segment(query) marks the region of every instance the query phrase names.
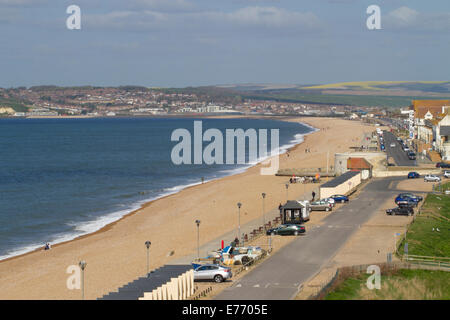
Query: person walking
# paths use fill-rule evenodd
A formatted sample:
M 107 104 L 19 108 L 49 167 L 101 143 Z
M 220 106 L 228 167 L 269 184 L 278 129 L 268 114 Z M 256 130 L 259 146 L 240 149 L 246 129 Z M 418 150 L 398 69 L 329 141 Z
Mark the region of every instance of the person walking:
M 316 194 L 313 190 L 312 193 L 312 201 L 316 200 L 315 199 L 315 196 Z

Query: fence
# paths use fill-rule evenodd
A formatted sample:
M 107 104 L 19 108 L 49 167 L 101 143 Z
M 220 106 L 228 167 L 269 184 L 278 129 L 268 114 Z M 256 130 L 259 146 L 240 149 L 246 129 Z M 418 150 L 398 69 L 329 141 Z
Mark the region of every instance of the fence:
M 190 299 L 194 300 L 198 300 L 202 298 L 202 297 L 206 297 L 213 289 L 213 287 L 211 286 L 205 289 L 200 292 L 197 293 Z M 197 292 L 198 287 L 197 286 L 195 291 Z
M 405 255 L 407 254 L 400 256 L 401 260 L 407 262 L 411 264 L 416 264 L 420 266 L 434 266 L 440 268 L 446 269 L 450 269 L 450 258 L 448 257 L 433 257 L 429 256 L 411 255 Z

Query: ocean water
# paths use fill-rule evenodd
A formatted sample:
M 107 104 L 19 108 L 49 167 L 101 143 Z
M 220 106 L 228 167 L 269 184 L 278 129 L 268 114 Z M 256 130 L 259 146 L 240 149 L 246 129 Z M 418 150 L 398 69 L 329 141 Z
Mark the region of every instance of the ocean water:
M 209 119 L 98 118 L 94 119 L 0 119 L 0 260 L 41 247 L 45 242 L 56 243 L 73 239 L 81 235 L 93 232 L 138 208 L 144 203 L 181 190 L 186 187 L 201 183 L 202 176 L 206 181 L 241 172 L 251 165 L 174 165 L 171 160 L 172 149 L 178 142 L 171 142 L 171 133 L 178 128 L 184 128 L 193 133 L 193 120 L 202 120 L 203 129 L 216 128 L 222 131 L 225 137 L 225 129 L 279 129 L 280 148 L 277 152 L 282 153 L 289 147 L 302 141 L 304 135 L 315 130 L 307 125 L 271 120 L 231 119 Z

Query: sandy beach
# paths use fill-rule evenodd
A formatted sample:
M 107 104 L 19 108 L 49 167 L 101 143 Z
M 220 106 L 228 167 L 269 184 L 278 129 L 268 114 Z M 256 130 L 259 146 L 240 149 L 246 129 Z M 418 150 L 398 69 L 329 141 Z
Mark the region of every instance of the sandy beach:
M 242 173 L 185 189 L 175 194 L 150 202 L 116 222 L 95 233 L 55 246 L 49 251 L 37 251 L 0 262 L 0 299 L 81 299 L 80 290 L 68 290 L 66 284 L 69 274 L 65 272 L 70 265 L 77 265 L 80 260 L 86 260 L 85 287 L 86 299 L 94 299 L 108 293 L 146 273 L 146 254 L 145 241 L 150 240 L 152 244 L 150 251 L 150 268 L 154 269 L 196 251 L 197 239 L 195 220 L 201 219 L 200 243 L 206 243 L 237 227 L 237 202 L 241 202 L 241 225 L 261 216 L 261 193 L 266 192 L 265 207 L 268 212 L 286 201 L 286 177 L 266 176 L 260 175 L 260 164 Z M 296 146 L 287 154 L 280 156 L 280 168 L 301 168 L 326 167 L 328 151 L 330 165 L 334 164 L 334 153 L 348 151 L 350 146 L 360 145 L 363 133 L 373 131 L 374 127 L 354 121 L 322 118 L 292 118 L 286 120 L 306 123 L 321 130 L 307 136 L 302 144 Z M 289 199 L 299 198 L 307 189 L 301 184 L 292 184 L 289 188 Z M 305 148 L 309 148 L 311 152 L 305 154 Z

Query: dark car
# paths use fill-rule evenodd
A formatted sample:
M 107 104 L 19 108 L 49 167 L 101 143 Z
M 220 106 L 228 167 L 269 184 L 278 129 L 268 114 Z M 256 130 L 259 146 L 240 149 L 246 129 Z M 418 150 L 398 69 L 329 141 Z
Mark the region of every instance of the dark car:
M 400 206 L 400 205 L 405 206 L 410 206 L 412 205 L 417 206 L 419 202 L 423 200 L 424 199 L 420 196 L 417 196 L 413 194 L 409 193 L 401 193 L 403 194 L 399 194 L 395 199 L 395 203 Z
M 275 228 L 268 229 L 266 233 L 268 235 L 298 235 L 301 233 L 305 233 L 306 231 L 304 226 L 295 224 L 284 224 L 280 226 Z
M 408 154 L 408 158 L 411 160 L 416 160 L 416 154 L 413 152 L 409 152 Z
M 410 179 L 419 178 L 420 176 L 420 174 L 416 172 L 409 172 L 408 175 L 408 179 Z
M 448 163 L 442 162 L 438 162 L 440 163 L 436 163 L 436 167 L 439 168 L 450 168 L 450 164 Z
M 391 209 L 387 209 L 386 212 L 387 215 L 405 215 L 410 216 L 414 214 L 414 209 L 410 206 L 401 206 Z
M 347 196 L 343 195 L 334 195 L 329 198 L 331 198 L 335 200 L 335 202 L 342 202 L 340 203 L 348 202 L 349 200 L 349 198 Z

